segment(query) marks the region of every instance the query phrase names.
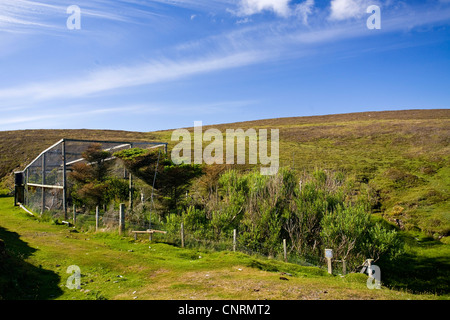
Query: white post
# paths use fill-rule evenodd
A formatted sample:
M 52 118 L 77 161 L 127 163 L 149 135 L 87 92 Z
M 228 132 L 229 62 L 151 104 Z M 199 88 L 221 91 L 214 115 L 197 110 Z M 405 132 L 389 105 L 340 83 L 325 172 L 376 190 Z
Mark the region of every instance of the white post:
M 235 253 L 236 249 L 236 229 L 233 229 L 233 250 Z
M 96 213 L 95 217 L 96 221 L 96 231 L 98 231 L 99 225 L 99 206 L 96 206 Z
M 123 203 L 121 203 L 119 209 L 119 233 L 121 236 L 125 229 L 125 204 Z
M 327 259 L 328 269 L 328 273 L 331 274 L 332 274 L 332 267 L 331 260 L 333 256 L 333 252 L 332 249 L 325 249 L 325 258 Z
M 181 245 L 184 249 L 184 226 L 182 222 L 181 225 Z

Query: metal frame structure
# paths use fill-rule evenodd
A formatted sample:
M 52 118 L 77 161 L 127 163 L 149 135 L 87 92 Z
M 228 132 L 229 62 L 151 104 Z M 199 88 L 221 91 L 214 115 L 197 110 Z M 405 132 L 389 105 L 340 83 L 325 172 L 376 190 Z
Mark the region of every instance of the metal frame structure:
M 30 201 L 30 197 L 29 193 L 31 188 L 36 188 L 40 190 L 40 203 L 41 215 L 46 209 L 46 192 L 53 190 L 57 192 L 62 191 L 62 209 L 65 219 L 67 219 L 67 191 L 68 187 L 67 182 L 67 172 L 73 164 L 86 160 L 81 155 L 83 148 L 92 143 L 97 143 L 102 144 L 103 151 L 119 151 L 128 148 L 140 147 L 148 149 L 160 147 L 164 147 L 166 155 L 168 143 L 160 142 L 138 142 L 116 141 L 89 140 L 73 139 L 62 139 L 57 142 L 43 151 L 21 171 L 15 173 L 16 188 L 15 205 L 21 204 L 26 205 Z M 132 175 L 128 174 L 131 196 L 133 187 Z M 105 160 L 115 160 L 114 156 Z M 132 197 L 130 197 L 130 208 L 132 205 Z M 103 146 L 109 146 L 104 149 Z

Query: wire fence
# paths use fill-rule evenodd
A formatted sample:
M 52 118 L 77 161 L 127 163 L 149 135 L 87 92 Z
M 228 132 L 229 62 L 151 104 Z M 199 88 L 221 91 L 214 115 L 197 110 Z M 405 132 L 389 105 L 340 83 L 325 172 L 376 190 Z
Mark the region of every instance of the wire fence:
M 279 250 L 270 255 L 253 250 L 241 242 L 241 235 L 237 229 L 222 234 L 219 239 L 210 239 L 199 236 L 194 232 L 185 228 L 182 223 L 178 228 L 169 227 L 163 222 L 158 220 L 156 213 L 150 224 L 148 211 L 139 212 L 127 209 L 124 210 L 124 227 L 120 227 L 120 209 L 113 209 L 105 211 L 99 210 L 98 221 L 96 221 L 96 215 L 92 213 L 88 214 L 77 215 L 75 225 L 93 230 L 96 225 L 96 230 L 102 232 L 117 232 L 121 233 L 125 236 L 133 237 L 140 241 L 148 241 L 166 243 L 185 248 L 212 251 L 229 251 L 240 252 L 260 259 L 264 259 L 282 261 L 302 266 L 313 267 L 318 267 L 324 270 L 327 270 L 327 260 L 323 257 L 319 255 L 307 254 L 300 254 L 291 247 L 287 241 L 280 243 Z M 332 274 L 337 275 L 345 275 L 348 271 L 344 262 L 340 260 L 332 260 Z M 119 228 L 123 228 L 122 232 Z M 155 231 L 150 233 L 150 230 Z
M 308 254 L 300 254 L 285 241 L 280 243 L 279 250 L 270 255 L 253 250 L 241 242 L 240 233 L 236 229 L 221 235 L 219 239 L 210 239 L 200 237 L 190 230 L 185 229 L 182 224 L 177 228 L 170 228 L 154 214 L 150 224 L 150 212 L 139 207 L 132 209 L 126 208 L 125 204 L 108 208 L 101 208 L 97 207 L 95 211 L 91 211 L 86 208 L 77 208 L 73 206 L 69 210 L 69 219 L 62 221 L 72 227 L 89 232 L 102 232 L 119 233 L 126 237 L 133 237 L 137 240 L 165 243 L 184 248 L 212 251 L 229 251 L 240 252 L 261 259 L 282 261 L 302 266 L 315 267 L 325 270 L 327 269 L 327 262 L 325 258 L 318 255 Z M 343 275 L 347 273 L 345 262 L 338 260 L 332 260 L 332 275 Z M 47 215 L 38 215 L 44 219 L 55 219 L 55 215 L 47 211 Z M 136 231 L 143 233 L 139 235 Z

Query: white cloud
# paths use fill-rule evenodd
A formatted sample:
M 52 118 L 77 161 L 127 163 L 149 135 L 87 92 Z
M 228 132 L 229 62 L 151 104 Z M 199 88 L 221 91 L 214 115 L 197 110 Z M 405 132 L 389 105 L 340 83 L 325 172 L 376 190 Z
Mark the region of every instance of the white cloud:
M 290 4 L 293 0 L 240 0 L 240 4 L 237 12 L 234 13 L 239 16 L 248 16 L 260 13 L 264 11 L 272 11 L 277 15 L 286 18 L 294 15 L 300 17 L 304 24 L 308 24 L 308 16 L 312 13 L 312 9 L 314 5 L 314 0 L 306 0 L 301 3 L 296 4 L 295 6 Z M 230 10 L 228 11 L 232 12 L 234 11 Z
M 356 18 L 360 17 L 364 15 L 366 10 L 369 5 L 369 0 L 331 0 L 331 9 L 330 20 L 343 20 L 351 18 Z
M 312 9 L 314 5 L 314 0 L 306 0 L 306 1 L 297 5 L 295 11 L 296 15 L 300 16 L 301 17 L 304 24 L 307 25 L 308 23 L 308 16 L 312 13 Z
M 265 10 L 272 11 L 278 15 L 286 17 L 291 13 L 289 6 L 289 2 L 292 0 L 241 0 L 240 8 L 237 14 L 243 16 L 248 15 L 252 15 L 261 12 Z

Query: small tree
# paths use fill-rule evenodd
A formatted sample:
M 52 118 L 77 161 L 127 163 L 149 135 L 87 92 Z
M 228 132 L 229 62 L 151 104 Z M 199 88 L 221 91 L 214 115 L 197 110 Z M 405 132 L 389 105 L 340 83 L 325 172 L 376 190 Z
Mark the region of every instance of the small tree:
M 162 199 L 165 203 L 168 211 L 177 210 L 178 203 L 181 196 L 185 194 L 193 179 L 202 175 L 203 171 L 200 165 L 183 164 L 175 165 L 171 160 L 167 159 L 165 154 L 157 150 L 150 150 L 138 148 L 133 148 L 114 153 L 114 155 L 122 160 L 129 171 L 134 175 L 142 180 L 149 185 L 154 187 L 162 195 Z
M 388 230 L 384 228 L 379 224 L 374 222 L 370 219 L 370 213 L 364 205 L 343 205 L 345 206 L 338 205 L 336 209 L 332 212 L 328 212 L 324 216 L 321 222 L 321 235 L 324 245 L 335 250 L 336 256 L 347 261 L 350 268 L 354 268 L 361 264 L 365 259 L 370 258 L 376 261 L 383 255 L 386 254 L 393 257 L 401 251 L 401 242 L 398 237 L 397 233 L 393 230 Z
M 107 160 L 112 156 L 110 152 L 102 150 L 101 144 L 93 143 L 82 153 L 82 157 L 87 161 L 73 164 L 71 170 L 68 176 L 74 183 L 71 194 L 74 200 L 79 203 L 92 207 L 106 205 L 116 198 L 120 200 L 125 200 L 128 196 L 128 184 L 122 180 L 115 178 L 109 176 L 112 162 Z

